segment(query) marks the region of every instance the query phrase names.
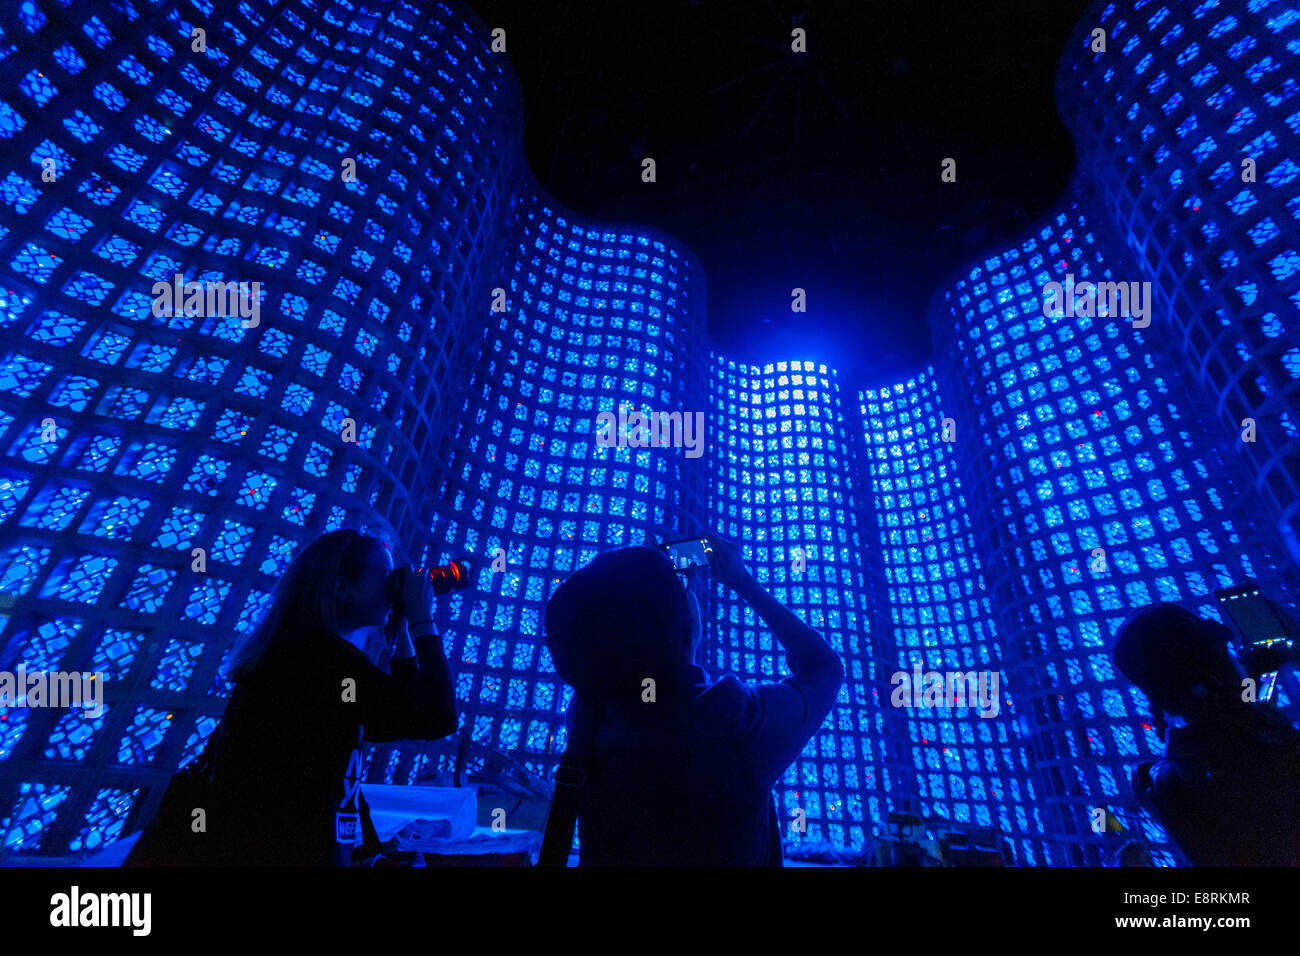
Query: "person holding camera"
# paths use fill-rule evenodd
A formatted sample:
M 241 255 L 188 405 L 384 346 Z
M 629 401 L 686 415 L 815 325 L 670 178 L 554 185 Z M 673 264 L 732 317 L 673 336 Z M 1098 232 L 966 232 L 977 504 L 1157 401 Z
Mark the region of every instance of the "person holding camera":
M 843 683 L 844 664 L 824 638 L 766 592 L 745 569 L 738 545 L 718 535 L 709 535 L 708 567 L 715 578 L 731 586 L 769 627 L 785 651 L 791 677 L 755 686 L 729 675 L 714 683 L 694 661 L 703 630 L 698 602 L 682 584 L 670 558 L 656 547 L 636 546 L 604 552 L 568 578 L 551 596 L 545 612 L 546 641 L 559 675 L 575 689 L 567 717 L 569 742 L 564 769 L 582 775 L 576 802 L 582 865 L 782 865 L 781 832 L 771 789 L 821 726 Z M 567 855 L 572 823 L 555 843 Z
M 360 795 L 362 741 L 433 740 L 453 734 L 459 725 L 452 676 L 433 619 L 433 590 L 427 577 L 394 566 L 384 542 L 351 529 L 322 534 L 295 557 L 274 590 L 270 606 L 258 626 L 238 645 L 228 667 L 236 685 L 224 716 L 209 745 L 203 829 L 141 835 L 149 849 L 128 857 L 127 865 L 348 865 L 364 834 L 375 844 Z M 371 661 L 377 650 L 391 657 L 388 673 Z
M 1198 866 L 1300 866 L 1300 733 L 1270 705 L 1252 700 L 1244 673 L 1227 649 L 1232 635 L 1224 625 L 1199 617 L 1177 605 L 1166 602 L 1139 610 L 1120 627 L 1111 653 L 1116 666 L 1152 703 L 1154 728 L 1167 740 L 1164 760 L 1139 764 L 1131 782 L 1139 802 L 1154 815 L 1190 862 Z

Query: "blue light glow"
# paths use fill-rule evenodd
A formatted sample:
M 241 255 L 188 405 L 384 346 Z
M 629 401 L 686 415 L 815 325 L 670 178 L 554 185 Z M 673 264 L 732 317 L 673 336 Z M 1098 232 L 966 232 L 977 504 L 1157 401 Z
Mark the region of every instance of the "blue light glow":
M 1300 354 L 1290 333 L 1300 300 L 1300 168 L 1287 152 L 1300 134 L 1300 16 L 1277 0 L 1221 4 L 1097 3 L 1083 22 L 1110 31 L 1104 60 L 1077 30 L 1061 70 L 1062 102 L 1080 148 L 1080 175 L 1053 212 L 1005 249 L 987 250 L 939 289 L 929 319 L 936 350 L 927 368 L 860 389 L 820 362 L 744 365 L 712 351 L 705 333 L 703 267 L 681 243 L 647 229 L 590 222 L 550 201 L 523 161 L 521 92 L 478 17 L 453 4 L 339 3 L 323 16 L 309 0 L 154 3 L 147 30 L 131 2 L 113 3 L 56 37 L 42 11 L 67 3 L 24 3 L 0 36 L 0 666 L 103 671 L 106 707 L 99 717 L 37 709 L 0 713 L 0 847 L 52 855 L 95 851 L 119 837 L 214 730 L 232 688 L 220 674 L 235 636 L 253 627 L 276 580 L 303 542 L 347 523 L 385 534 L 419 565 L 472 556 L 476 587 L 449 596 L 445 639 L 467 732 L 549 778 L 562 751 L 569 694 L 544 649 L 541 614 L 554 585 L 601 550 L 713 527 L 744 542 L 754 575 L 843 654 L 848 678 L 824 725 L 777 786 L 783 826 L 802 809 L 809 840 L 858 849 L 899 808 L 999 830 L 1022 863 L 1096 864 L 1104 853 L 1087 820 L 1100 804 L 1172 862 L 1161 828 L 1137 812 L 1126 784 L 1131 766 L 1159 750 L 1143 698 L 1112 671 L 1106 647 L 1134 606 L 1169 599 L 1217 617 L 1210 590 L 1247 576 L 1284 583 L 1285 543 L 1300 556 Z M 720 586 L 709 595 L 708 667 L 762 682 L 785 675 L 783 653 L 748 607 Z M 998 671 L 1004 680 L 997 717 L 890 707 L 891 675 L 920 661 L 929 669 Z M 261 283 L 261 322 L 253 328 L 208 315 L 153 315 L 151 287 L 174 276 Z M 620 409 L 704 413 L 707 452 L 598 445 L 595 416 Z M 1124 316 L 1044 314 L 1044 285 L 1074 279 L 1152 283 L 1153 325 L 1135 329 Z M 450 752 L 384 745 L 367 754 L 373 780 L 402 784 L 452 765 Z M 1259 441 L 1238 442 L 1242 418 L 1257 419 Z M 191 31 L 206 23 L 207 53 L 191 53 Z M 207 572 L 191 570 L 193 547 L 206 549 Z

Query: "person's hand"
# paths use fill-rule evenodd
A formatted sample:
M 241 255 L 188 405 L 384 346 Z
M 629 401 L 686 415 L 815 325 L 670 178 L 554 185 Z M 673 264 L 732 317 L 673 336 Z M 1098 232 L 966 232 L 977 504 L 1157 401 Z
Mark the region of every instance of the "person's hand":
M 708 543 L 707 550 L 711 573 L 715 579 L 734 587 L 750 576 L 744 564 L 740 546 L 733 541 L 716 533 L 710 533 L 705 536 Z
M 410 623 L 433 621 L 434 590 L 426 575 L 418 574 L 411 568 L 402 568 L 398 570 L 400 577 L 397 612 Z

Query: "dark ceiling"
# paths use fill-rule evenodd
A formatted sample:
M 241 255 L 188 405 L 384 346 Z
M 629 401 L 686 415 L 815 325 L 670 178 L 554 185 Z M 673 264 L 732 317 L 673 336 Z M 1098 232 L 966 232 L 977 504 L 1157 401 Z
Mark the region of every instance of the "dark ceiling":
M 1073 145 L 1055 110 L 1055 74 L 1067 38 L 1088 0 L 858 0 L 851 2 L 633 0 L 468 0 L 490 26 L 506 29 L 507 51 L 524 90 L 527 119 L 525 146 L 530 165 L 556 200 L 598 220 L 647 224 L 680 238 L 702 261 L 708 274 L 710 334 L 726 354 L 753 362 L 810 356 L 869 384 L 893 382 L 921 367 L 931 348 L 924 312 L 933 290 L 952 270 L 1018 232 L 1047 210 L 1065 186 L 1074 165 Z M 807 30 L 807 54 L 792 53 L 789 34 L 796 25 Z M 807 290 L 807 314 L 791 314 L 791 289 Z M 943 158 L 957 159 L 957 183 L 939 181 Z M 657 183 L 641 182 L 641 159 L 656 159 Z

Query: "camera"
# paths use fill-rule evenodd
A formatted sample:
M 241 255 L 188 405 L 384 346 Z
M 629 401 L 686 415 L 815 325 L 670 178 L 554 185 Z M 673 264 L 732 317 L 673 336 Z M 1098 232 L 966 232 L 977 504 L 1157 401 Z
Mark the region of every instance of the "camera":
M 464 561 L 453 561 L 433 568 L 395 569 L 389 577 L 389 589 L 391 601 L 396 604 L 399 598 L 403 579 L 403 571 L 424 577 L 429 581 L 435 594 L 440 596 L 455 590 L 462 590 L 470 585 L 470 565 Z

